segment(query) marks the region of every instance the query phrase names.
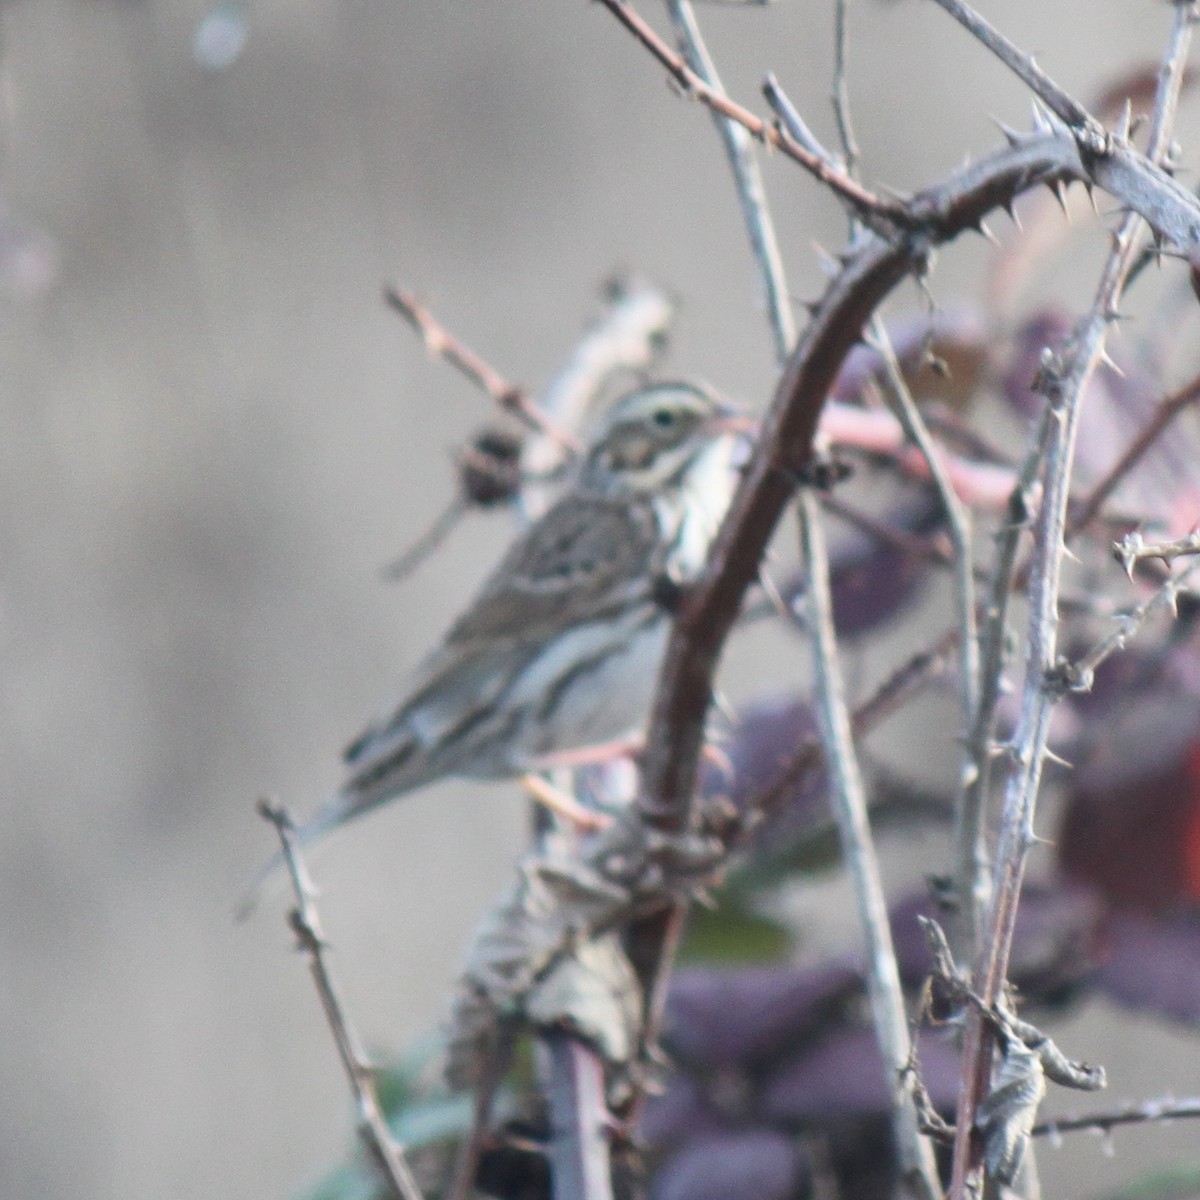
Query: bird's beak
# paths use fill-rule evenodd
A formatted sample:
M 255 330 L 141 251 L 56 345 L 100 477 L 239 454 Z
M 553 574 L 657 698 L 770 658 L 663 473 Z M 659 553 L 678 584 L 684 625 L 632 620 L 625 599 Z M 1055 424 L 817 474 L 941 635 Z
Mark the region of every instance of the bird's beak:
M 741 410 L 728 405 L 720 405 L 705 424 L 707 430 L 714 434 L 735 434 L 746 436 L 756 432 L 759 424 L 756 418 Z

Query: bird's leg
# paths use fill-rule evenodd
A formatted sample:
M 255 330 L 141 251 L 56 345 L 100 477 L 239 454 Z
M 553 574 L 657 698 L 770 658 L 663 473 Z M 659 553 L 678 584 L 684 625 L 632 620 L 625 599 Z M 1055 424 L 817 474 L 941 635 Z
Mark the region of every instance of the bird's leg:
M 619 758 L 637 758 L 645 751 L 646 740 L 644 735 L 638 734 L 596 744 L 539 755 L 530 760 L 530 765 L 538 771 L 565 768 L 571 769 L 604 764 Z M 728 755 L 721 747 L 712 742 L 706 742 L 701 751 L 703 759 L 730 779 L 733 774 L 733 767 Z
M 520 783 L 533 799 L 581 832 L 595 832 L 609 828 L 613 822 L 610 815 L 588 809 L 568 793 L 554 786 L 537 774 L 528 773 L 520 777 Z
M 585 746 L 555 751 L 529 759 L 532 768 L 539 771 L 566 768 L 570 769 L 603 764 L 622 758 L 636 758 L 645 748 L 645 736 L 638 734 Z

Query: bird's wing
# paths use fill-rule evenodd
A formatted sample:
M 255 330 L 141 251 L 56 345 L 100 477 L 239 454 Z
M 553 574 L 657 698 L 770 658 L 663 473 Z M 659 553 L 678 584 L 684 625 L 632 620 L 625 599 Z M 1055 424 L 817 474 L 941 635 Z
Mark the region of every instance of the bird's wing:
M 400 697 L 345 750 L 345 761 L 358 770 L 403 752 L 405 744 L 430 746 L 474 719 L 474 714 L 492 703 L 556 632 L 594 621 L 640 597 L 649 602 L 661 555 L 652 508 L 596 497 L 566 496 L 513 545 L 467 610 L 449 630 L 441 645 L 417 668 Z
M 649 503 L 588 496 L 566 496 L 512 546 L 472 604 L 446 634 L 446 649 L 486 644 L 509 638 L 540 643 L 562 627 L 589 622 L 652 591 L 661 556 L 654 512 Z

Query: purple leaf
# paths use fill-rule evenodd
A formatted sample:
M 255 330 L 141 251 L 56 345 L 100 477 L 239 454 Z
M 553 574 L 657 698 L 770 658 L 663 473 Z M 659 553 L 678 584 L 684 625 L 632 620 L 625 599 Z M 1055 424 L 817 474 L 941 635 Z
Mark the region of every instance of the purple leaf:
M 784 694 L 750 704 L 743 712 L 731 737 L 723 747 L 732 768 L 731 780 L 711 766 L 706 771 L 706 792 L 723 791 L 741 811 L 757 802 L 766 790 L 774 785 L 802 747 L 816 737 L 816 725 L 807 703 L 794 695 Z M 787 790 L 787 794 L 774 807 L 776 811 L 787 809 L 799 826 L 827 821 L 829 814 L 824 770 L 804 771 Z
M 873 1029 L 863 1028 L 838 1030 L 792 1056 L 767 1081 L 762 1100 L 764 1112 L 772 1118 L 793 1123 L 823 1123 L 832 1117 L 876 1114 L 890 1112 L 891 1090 L 885 1080 L 885 1070 Z M 921 1076 L 935 1106 L 942 1111 L 954 1108 L 960 1072 L 956 1050 L 947 1039 L 946 1031 L 922 1031 L 918 1040 Z
M 693 969 L 678 972 L 672 981 L 667 1008 L 665 1044 L 670 1052 L 688 1064 L 712 1068 L 752 1065 L 759 1058 L 772 1059 L 829 1019 L 848 998 L 861 992 L 861 973 L 847 962 L 834 962 L 803 970 L 788 966 L 732 969 Z
M 1100 740 L 1094 754 L 1070 782 L 1057 844 L 1060 864 L 1069 876 L 1090 885 L 1115 905 L 1146 910 L 1166 909 L 1182 901 L 1200 901 L 1200 745 L 1197 741 L 1197 702 L 1191 699 L 1162 714 L 1162 720 L 1143 729 L 1148 712 L 1135 718 L 1137 730 L 1125 729 Z M 1179 744 L 1188 733 L 1192 740 Z
M 1120 371 L 1105 367 L 1093 374 L 1087 386 L 1085 401 L 1088 419 L 1080 425 L 1076 454 L 1080 479 L 1085 486 L 1105 475 L 1151 418 L 1162 397 L 1162 386 L 1144 366 L 1116 350 L 1112 350 Z M 1169 437 L 1160 438 L 1148 450 L 1107 502 L 1110 508 L 1136 515 L 1136 519 L 1156 518 L 1170 533 L 1183 534 L 1194 524 L 1200 511 L 1200 440 L 1188 425 L 1176 424 Z M 1072 331 L 1068 320 L 1061 312 L 1042 310 L 1029 319 L 1017 332 L 1010 362 L 1002 377 L 1001 392 L 1018 413 L 1031 419 L 1043 410 L 1045 398 L 1033 387 L 1045 349 L 1061 354 Z
M 1101 988 L 1117 1001 L 1129 1008 L 1192 1024 L 1200 1020 L 1200 911 L 1180 911 L 1162 918 L 1128 912 L 1114 914 L 1106 927 L 1106 952 L 1097 977 Z
M 794 1139 L 768 1130 L 748 1130 L 707 1136 L 697 1139 L 665 1163 L 655 1175 L 650 1193 L 653 1200 L 786 1200 L 805 1191 L 806 1166 Z
M 1023 888 L 1017 918 L 1010 974 L 1025 1000 L 1050 1004 L 1061 1000 L 1065 989 L 1073 988 L 1089 977 L 1095 963 L 1094 949 L 1096 933 L 1104 908 L 1089 890 L 1062 881 L 1028 881 Z M 916 919 L 918 913 L 948 923 L 924 888 L 904 897 L 890 909 L 894 944 L 902 979 L 908 987 L 919 987 L 930 971 L 931 961 L 927 940 Z
M 680 1072 L 673 1072 L 663 1092 L 648 1096 L 638 1128 L 639 1135 L 650 1147 L 667 1148 L 683 1140 L 710 1133 L 722 1127 L 724 1123 L 717 1109 L 707 1097 L 698 1081 Z

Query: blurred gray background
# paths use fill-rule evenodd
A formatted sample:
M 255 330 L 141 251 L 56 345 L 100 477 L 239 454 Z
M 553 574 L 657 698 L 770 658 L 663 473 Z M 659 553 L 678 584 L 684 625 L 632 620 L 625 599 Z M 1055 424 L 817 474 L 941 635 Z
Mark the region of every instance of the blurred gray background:
M 723 160 L 704 112 L 671 96 L 661 72 L 598 5 L 510 0 L 260 0 L 216 14 L 248 33 L 243 53 L 223 71 L 200 66 L 193 38 L 211 9 L 201 0 L 9 0 L 0 11 L 0 629 L 4 829 L 0 850 L 0 1195 L 7 1197 L 283 1197 L 320 1175 L 350 1144 L 349 1102 L 314 996 L 273 901 L 247 926 L 232 924 L 233 900 L 272 842 L 251 809 L 262 791 L 308 812 L 338 781 L 338 752 L 435 637 L 510 534 L 504 517 L 478 518 L 411 582 L 385 587 L 378 570 L 433 519 L 453 490 L 448 452 L 487 416 L 481 396 L 425 355 L 378 297 L 385 280 L 415 288 L 447 324 L 512 377 L 536 387 L 549 379 L 595 308 L 599 283 L 616 268 L 640 269 L 683 301 L 670 363 L 757 407 L 771 390 L 771 351 Z M 511 788 L 435 787 L 345 832 L 318 859 L 327 928 L 350 1007 L 371 1045 L 394 1048 L 436 1020 L 474 917 L 505 881 L 523 840 L 523 804 Z M 1021 89 L 929 3 L 854 4 L 851 84 L 868 178 L 913 187 L 997 141 L 988 113 L 1022 124 L 1029 108 Z M 771 9 L 702 8 L 701 15 L 730 90 L 756 108 L 760 74 L 772 68 L 819 132 L 829 137 L 830 3 L 783 0 Z M 983 6 L 1068 87 L 1087 97 L 1120 64 L 1158 50 L 1168 7 L 1145 0 L 1010 1 Z M 766 164 L 796 294 L 819 288 L 814 242 L 837 247 L 844 218 L 796 168 Z M 1160 1082 L 1187 1091 L 1197 1043 L 1155 1031 Z M 974 250 L 945 253 L 935 287 L 950 305 L 980 262 Z M 1117 1174 L 1144 1158 L 1126 1135 Z M 1096 1038 L 1131 1024 L 1113 1013 Z

